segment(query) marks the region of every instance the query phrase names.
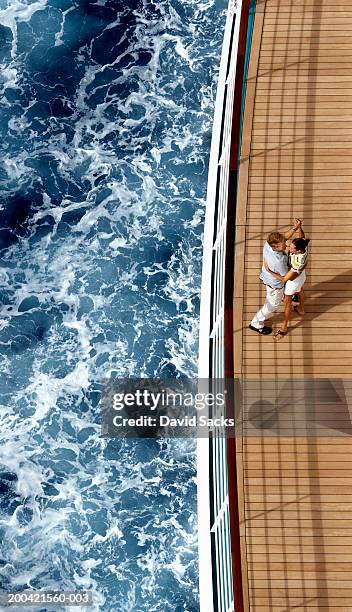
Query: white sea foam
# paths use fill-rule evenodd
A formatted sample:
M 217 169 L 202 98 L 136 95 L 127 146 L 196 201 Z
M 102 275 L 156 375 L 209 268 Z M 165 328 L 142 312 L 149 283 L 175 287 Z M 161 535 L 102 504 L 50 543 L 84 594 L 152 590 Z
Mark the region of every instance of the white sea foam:
M 18 0 L 13 1 L 7 0 L 8 7 L 0 10 L 0 24 L 11 29 L 13 38 L 12 53 L 12 57 L 15 57 L 17 52 L 17 22 L 29 22 L 33 14 L 42 9 L 46 6 L 47 0 L 38 0 L 34 2 L 22 2 Z
M 200 248 L 214 84 L 208 80 L 212 63 L 214 73 L 220 47 L 221 21 L 213 3 L 188 0 L 181 4 L 140 2 L 134 13 L 135 23 L 129 31 L 131 18 L 122 28 L 118 17 L 109 13 L 106 24 L 79 7 L 54 8 L 46 13 L 48 32 L 41 32 L 29 16 L 45 9 L 46 2 L 15 2 L 0 13 L 14 36 L 3 76 L 4 85 L 21 95 L 22 108 L 4 98 L 8 149 L 2 151 L 2 206 L 5 213 L 12 204 L 29 203 L 27 216 L 14 219 L 14 236 L 2 253 L 3 300 L 0 345 L 2 351 L 1 370 L 7 381 L 0 420 L 4 442 L 0 447 L 0 463 L 9 476 L 9 492 L 0 514 L 3 536 L 4 577 L 17 588 L 90 588 L 94 594 L 93 611 L 140 612 L 151 609 L 173 612 L 176 604 L 183 611 L 197 609 L 197 564 L 195 516 L 194 441 L 105 440 L 101 437 L 98 398 L 104 376 L 193 375 L 196 371 Z M 49 100 L 65 106 L 67 113 L 57 117 L 51 105 L 46 118 L 40 105 Z M 105 63 L 102 51 L 112 38 L 115 45 Z M 55 58 L 54 66 L 47 66 L 40 45 Z M 97 26 L 101 27 L 99 45 L 89 38 Z M 29 23 L 21 40 L 19 22 Z M 170 602 L 170 591 L 178 599 Z

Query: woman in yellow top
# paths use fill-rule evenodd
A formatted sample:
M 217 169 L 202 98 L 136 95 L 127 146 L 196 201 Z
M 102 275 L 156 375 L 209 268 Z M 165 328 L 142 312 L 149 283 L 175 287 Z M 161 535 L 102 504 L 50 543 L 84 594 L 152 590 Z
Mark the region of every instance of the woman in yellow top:
M 301 237 L 293 239 L 290 245 L 288 254 L 290 270 L 283 276 L 273 272 L 264 260 L 264 265 L 267 271 L 277 279 L 285 283 L 284 301 L 285 311 L 284 322 L 280 329 L 274 335 L 274 340 L 281 340 L 287 334 L 292 308 L 292 299 L 295 294 L 298 294 L 299 304 L 296 311 L 302 316 L 305 314 L 304 307 L 304 293 L 303 288 L 306 278 L 305 270 L 308 260 L 308 245 L 310 240 L 306 239 L 302 227 L 301 230 Z

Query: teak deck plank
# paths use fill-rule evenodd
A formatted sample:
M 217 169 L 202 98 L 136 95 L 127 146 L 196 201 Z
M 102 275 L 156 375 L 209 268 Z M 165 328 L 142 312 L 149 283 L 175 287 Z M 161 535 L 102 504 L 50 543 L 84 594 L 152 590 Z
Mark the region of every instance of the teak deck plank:
M 352 611 L 352 212 L 351 205 L 352 183 L 352 43 L 352 5 L 350 0 L 261 0 L 255 19 L 246 98 L 236 218 L 236 245 L 234 311 L 234 370 L 243 383 L 242 407 L 238 440 L 238 476 L 240 491 L 244 583 L 247 591 L 246 610 L 253 612 L 320 610 Z M 252 332 L 247 328 L 255 311 L 264 303 L 265 291 L 259 280 L 263 245 L 269 230 L 287 230 L 293 216 L 303 217 L 305 233 L 312 239 L 306 286 L 306 316 L 302 319 L 296 314 L 292 317 L 290 333 L 280 343 Z M 276 330 L 283 316 L 282 309 L 270 319 Z

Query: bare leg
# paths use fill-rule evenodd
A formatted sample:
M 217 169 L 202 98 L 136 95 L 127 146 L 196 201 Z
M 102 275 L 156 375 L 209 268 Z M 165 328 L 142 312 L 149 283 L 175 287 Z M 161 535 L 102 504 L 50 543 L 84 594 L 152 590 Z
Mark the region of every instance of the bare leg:
M 291 315 L 292 309 L 292 296 L 288 295 L 285 295 L 284 300 L 284 306 L 285 310 L 284 313 L 284 322 L 282 326 L 281 325 L 281 329 L 284 333 L 288 331 L 288 326 Z
M 301 290 L 298 295 L 299 295 L 299 306 L 297 306 L 297 311 L 302 317 L 305 313 L 305 298 L 303 289 L 301 289 Z
M 279 330 L 275 333 L 274 338 L 275 341 L 279 341 L 286 336 L 288 330 L 288 326 L 292 310 L 292 296 L 288 295 L 284 295 L 284 321 Z

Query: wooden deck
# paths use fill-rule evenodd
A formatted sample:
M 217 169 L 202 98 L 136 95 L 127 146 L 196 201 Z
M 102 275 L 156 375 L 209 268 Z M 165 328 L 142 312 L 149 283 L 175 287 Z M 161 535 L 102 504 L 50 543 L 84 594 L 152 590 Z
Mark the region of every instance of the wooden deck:
M 254 612 L 318 610 L 352 612 L 352 381 L 352 331 L 352 4 L 350 0 L 258 0 L 247 88 L 236 222 L 234 313 L 235 375 L 243 380 L 243 431 L 237 442 L 243 569 L 247 610 Z M 293 316 L 289 335 L 277 344 L 271 336 L 261 337 L 247 329 L 251 318 L 264 301 L 264 289 L 259 280 L 263 245 L 268 231 L 289 229 L 293 216 L 303 218 L 306 235 L 312 239 L 306 287 L 306 317 Z M 276 329 L 284 315 L 280 312 L 270 319 Z

